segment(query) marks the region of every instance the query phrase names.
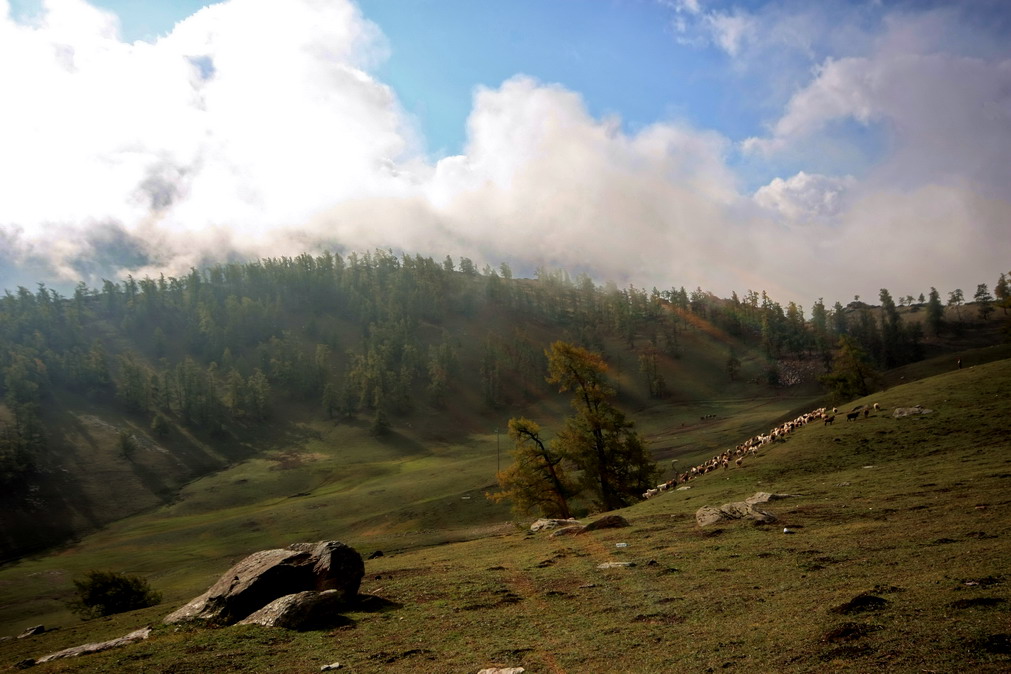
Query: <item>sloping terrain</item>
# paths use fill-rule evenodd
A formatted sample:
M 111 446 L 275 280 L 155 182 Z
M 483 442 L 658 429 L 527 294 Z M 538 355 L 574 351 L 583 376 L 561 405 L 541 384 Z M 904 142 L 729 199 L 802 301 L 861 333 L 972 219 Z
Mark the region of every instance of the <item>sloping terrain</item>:
M 121 650 L 40 666 L 38 671 L 313 671 L 338 660 L 350 671 L 475 671 L 488 665 L 523 666 L 532 672 L 621 671 L 946 671 L 1003 672 L 1011 668 L 1011 584 L 1006 561 L 1011 550 L 1011 429 L 1008 425 L 1011 360 L 998 360 L 900 385 L 851 405 L 878 403 L 883 409 L 856 420 L 805 426 L 736 467 L 692 480 L 689 489 L 669 492 L 622 511 L 632 527 L 554 539 L 523 531 L 466 531 L 478 539 L 422 548 L 405 545 L 405 532 L 376 528 L 339 534 L 363 553 L 383 548 L 388 554 L 367 563 L 361 601 L 329 630 L 301 633 L 252 627 L 206 630 L 158 627 L 150 640 Z M 0 589 L 16 608 L 5 612 L 2 632 L 17 633 L 48 610 L 44 621 L 62 630 L 0 644 L 0 662 L 8 665 L 71 645 L 118 636 L 159 619 L 207 586 L 236 559 L 272 539 L 278 546 L 296 539 L 328 537 L 333 511 L 301 524 L 288 523 L 289 503 L 307 498 L 296 493 L 266 509 L 252 509 L 256 494 L 217 516 L 185 498 L 175 512 L 141 516 L 112 527 L 57 556 L 23 561 L 0 571 Z M 145 575 L 166 597 L 161 606 L 81 624 L 57 608 L 70 594 L 69 578 L 85 569 L 108 565 L 112 559 L 119 570 Z M 764 526 L 741 521 L 700 529 L 693 518 L 698 507 L 740 500 L 758 491 L 797 495 L 767 505 L 779 521 Z M 483 508 L 479 494 L 432 487 L 433 502 Z M 404 457 L 405 467 L 439 475 L 438 456 Z M 252 518 L 246 549 L 235 549 L 245 507 Z M 896 418 L 891 410 L 918 406 L 931 412 Z M 326 503 L 320 486 L 311 486 L 309 506 Z M 611 560 L 635 563 L 628 568 L 598 568 Z M 214 499 L 218 489 L 202 489 L 199 498 Z M 410 488 L 393 476 L 389 486 Z

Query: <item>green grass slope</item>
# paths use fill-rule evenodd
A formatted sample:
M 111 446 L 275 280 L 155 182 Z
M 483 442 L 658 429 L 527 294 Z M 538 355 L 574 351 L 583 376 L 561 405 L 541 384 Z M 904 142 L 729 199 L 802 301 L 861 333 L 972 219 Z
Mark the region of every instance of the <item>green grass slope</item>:
M 943 671 L 1004 672 L 1011 668 L 1011 588 L 1007 562 L 1011 544 L 1010 359 L 929 377 L 851 404 L 878 402 L 884 409 L 858 421 L 808 425 L 736 468 L 700 477 L 687 490 L 669 492 L 620 512 L 633 526 L 556 540 L 512 530 L 461 530 L 459 543 L 420 546 L 439 522 L 461 522 L 460 509 L 490 507 L 463 485 L 486 474 L 493 456 L 460 461 L 453 444 L 418 452 L 409 444 L 372 450 L 401 454 L 376 466 L 375 478 L 354 485 L 360 496 L 372 495 L 369 523 L 341 531 L 340 537 L 363 552 L 385 547 L 389 554 L 367 563 L 360 602 L 329 630 L 300 633 L 254 627 L 207 630 L 157 627 L 151 640 L 116 651 L 39 666 L 38 671 L 305 672 L 338 660 L 351 672 L 474 671 L 487 666 L 523 666 L 535 672 L 618 671 Z M 63 628 L 34 637 L 0 643 L 0 667 L 73 645 L 120 635 L 161 618 L 211 583 L 232 562 L 272 539 L 276 545 L 340 531 L 343 491 L 339 481 L 312 483 L 310 470 L 288 483 L 273 466 L 326 463 L 326 435 L 302 455 L 264 458 L 222 473 L 167 510 L 126 520 L 57 555 L 0 569 L 1 635 L 41 622 Z M 160 606 L 97 621 L 76 622 L 58 607 L 69 595 L 70 577 L 83 569 L 109 566 L 114 559 L 117 570 L 146 575 L 166 597 Z M 758 490 L 798 495 L 768 505 L 780 520 L 771 526 L 740 521 L 699 530 L 693 516 L 699 507 L 744 499 Z M 411 505 L 413 518 L 383 516 L 403 503 L 390 492 L 425 489 L 424 505 Z M 933 410 L 930 414 L 894 419 L 890 409 L 917 405 Z M 227 502 L 213 502 L 227 485 L 275 485 L 228 491 Z M 631 568 L 599 569 L 607 561 L 635 562 Z M 706 436 L 679 423 L 673 434 Z M 736 423 L 728 419 L 715 434 L 729 434 Z M 747 428 L 761 421 L 755 415 L 740 423 Z

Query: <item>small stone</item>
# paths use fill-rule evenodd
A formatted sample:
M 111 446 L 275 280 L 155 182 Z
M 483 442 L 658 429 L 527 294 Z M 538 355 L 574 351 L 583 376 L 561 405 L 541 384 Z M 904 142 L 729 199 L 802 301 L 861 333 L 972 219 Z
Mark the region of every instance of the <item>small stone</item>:
M 522 667 L 506 667 L 504 668 L 487 668 L 479 670 L 478 674 L 523 674 L 526 670 Z
M 342 668 L 342 664 L 338 662 L 334 662 L 336 663 L 327 664 L 320 667 L 321 672 L 337 670 Z
M 632 562 L 604 562 L 606 563 L 599 564 L 597 568 L 600 569 L 625 568 L 632 567 L 636 564 Z
M 27 628 L 16 638 L 20 639 L 25 638 L 36 635 L 46 632 L 46 628 L 42 625 L 38 625 Z

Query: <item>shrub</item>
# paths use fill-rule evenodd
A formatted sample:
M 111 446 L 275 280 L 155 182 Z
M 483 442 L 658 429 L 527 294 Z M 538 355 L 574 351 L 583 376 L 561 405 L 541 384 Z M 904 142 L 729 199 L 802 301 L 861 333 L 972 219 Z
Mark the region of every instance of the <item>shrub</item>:
M 79 597 L 69 603 L 70 609 L 85 619 L 110 615 L 155 605 L 161 601 L 161 595 L 151 589 L 146 580 L 142 578 L 111 571 L 92 570 L 87 572 L 83 578 L 73 579 Z

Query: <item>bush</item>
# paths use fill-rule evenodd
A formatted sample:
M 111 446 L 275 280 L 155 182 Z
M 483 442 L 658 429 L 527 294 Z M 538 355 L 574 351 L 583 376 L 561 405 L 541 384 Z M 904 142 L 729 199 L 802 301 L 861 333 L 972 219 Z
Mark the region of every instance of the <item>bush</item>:
M 161 595 L 151 589 L 146 580 L 140 577 L 109 571 L 93 570 L 86 572 L 85 577 L 73 580 L 79 598 L 69 603 L 70 609 L 85 619 L 110 615 L 155 605 L 161 601 Z

